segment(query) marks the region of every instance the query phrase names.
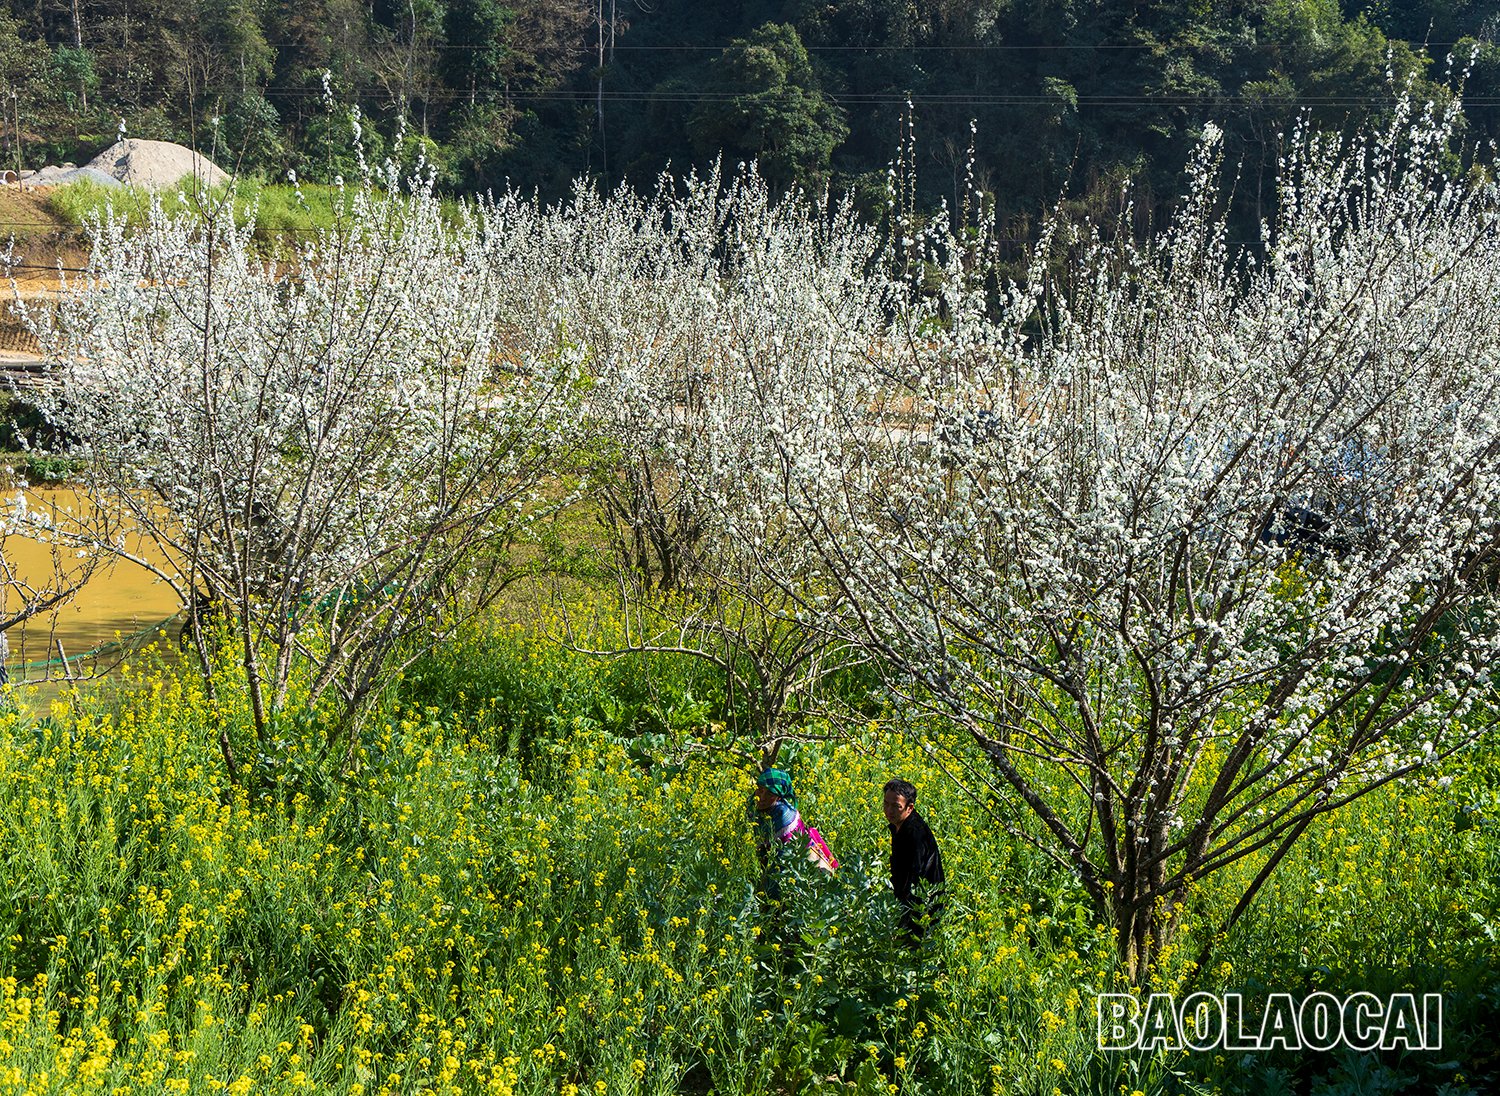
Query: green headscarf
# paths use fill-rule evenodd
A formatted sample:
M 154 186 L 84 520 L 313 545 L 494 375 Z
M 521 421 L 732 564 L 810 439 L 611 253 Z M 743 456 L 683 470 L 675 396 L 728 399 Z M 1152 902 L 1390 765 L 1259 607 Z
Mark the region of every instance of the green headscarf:
M 770 768 L 762 772 L 756 781 L 758 785 L 765 788 L 778 798 L 795 806 L 796 802 L 793 790 L 792 779 L 788 773 L 782 770 L 774 768 Z

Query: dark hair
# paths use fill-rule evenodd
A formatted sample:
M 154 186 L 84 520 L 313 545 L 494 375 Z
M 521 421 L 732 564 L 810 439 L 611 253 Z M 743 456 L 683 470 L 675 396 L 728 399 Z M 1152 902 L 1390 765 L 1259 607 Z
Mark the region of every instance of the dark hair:
M 915 806 L 917 798 L 917 791 L 915 786 L 908 781 L 899 778 L 890 780 L 884 785 L 883 792 L 888 793 L 893 793 L 902 798 L 908 806 Z

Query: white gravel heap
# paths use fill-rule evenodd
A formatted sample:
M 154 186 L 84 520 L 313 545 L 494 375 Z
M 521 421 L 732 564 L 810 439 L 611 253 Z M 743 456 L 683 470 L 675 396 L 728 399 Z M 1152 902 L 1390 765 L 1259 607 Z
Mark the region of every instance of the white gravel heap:
M 84 167 L 97 169 L 126 184 L 159 189 L 171 187 L 188 175 L 195 175 L 211 186 L 229 181 L 229 175 L 207 158 L 182 145 L 170 142 L 129 138 L 117 142 L 96 157 Z
M 104 187 L 118 187 L 123 185 L 120 180 L 111 175 L 96 168 L 87 166 L 80 168 L 69 165 L 58 166 L 50 165 L 35 172 L 23 174 L 20 180 L 22 188 L 63 186 L 82 181 L 88 181 Z
M 68 164 L 59 167 L 50 165 L 31 173 L 23 173 L 20 182 L 25 188 L 67 185 L 74 182 L 88 180 L 104 186 L 133 185 L 156 189 L 170 188 L 189 176 L 196 176 L 211 187 L 229 181 L 228 174 L 206 157 L 184 146 L 171 142 L 130 138 L 116 142 L 81 168 Z

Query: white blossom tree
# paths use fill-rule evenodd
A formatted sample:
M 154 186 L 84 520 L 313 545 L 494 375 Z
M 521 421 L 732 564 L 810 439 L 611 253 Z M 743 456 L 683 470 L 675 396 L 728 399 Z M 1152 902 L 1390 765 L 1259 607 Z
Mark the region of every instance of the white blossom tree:
M 975 284 L 970 244 L 939 229 L 904 244 L 924 251 L 937 296 L 913 297 L 888 340 L 896 355 L 833 428 L 793 435 L 762 415 L 778 454 L 756 472 L 778 486 L 861 625 L 846 636 L 880 657 L 905 696 L 938 718 L 920 723 L 927 742 L 1009 827 L 1074 872 L 1117 937 L 1126 969 L 1142 978 L 1175 932 L 1194 883 L 1245 860 L 1251 878 L 1214 929 L 1233 924 L 1309 825 L 1355 798 L 1449 756 L 1491 725 L 1499 607 L 1494 588 L 1500 519 L 1500 199 L 1494 185 L 1454 178 L 1446 169 L 1457 113 L 1405 105 L 1386 134 L 1348 139 L 1297 133 L 1281 174 L 1280 208 L 1260 251 L 1229 247 L 1212 130 L 1175 223 L 1157 239 L 1137 245 L 1123 232 L 1070 241 L 1080 257 L 1065 279 L 1048 279 L 1039 253 L 1029 291 L 1011 290 L 997 311 Z
M 591 348 L 596 384 L 590 399 L 591 427 L 601 447 L 591 483 L 616 534 L 615 573 L 628 633 L 613 653 L 675 652 L 705 659 L 723 676 L 731 717 L 730 736 L 766 764 L 812 709 L 823 705 L 827 677 L 864 658 L 823 622 L 843 609 L 819 556 L 788 513 L 779 484 L 742 473 L 774 455 L 774 442 L 758 427 L 768 412 L 778 416 L 778 429 L 795 435 L 835 416 L 844 378 L 857 381 L 884 328 L 883 291 L 864 266 L 878 245 L 847 208 L 805 201 L 777 202 L 753 169 L 729 181 L 715 172 L 673 188 L 667 179 L 650 200 L 617 198 L 583 219 L 597 236 L 588 266 L 591 285 L 569 295 L 580 304 L 579 330 Z
M 171 562 L 151 565 L 184 599 L 189 635 L 212 690 L 215 630 L 226 627 L 248 691 L 258 749 L 268 750 L 277 713 L 323 709 L 329 717 L 325 753 L 344 737 L 346 761 L 355 746 L 350 726 L 394 662 L 446 633 L 460 615 L 482 608 L 515 570 L 511 544 L 546 507 L 536 490 L 575 422 L 581 349 L 570 343 L 540 261 L 533 206 L 512 198 L 446 216 L 428 183 L 403 192 L 393 174 L 349 193 L 333 228 L 300 238 L 279 261 L 264 260 L 227 203 L 172 215 L 156 205 L 138 228 L 117 220 L 97 225 L 88 272 L 66 287 L 54 312 L 32 314 L 32 324 L 59 379 L 44 407 L 83 461 L 83 484 L 101 514 L 125 515 Z M 124 543 L 83 523 L 55 534 L 73 543 L 125 553 Z M 239 773 L 230 729 L 223 726 L 219 743 L 231 775 Z
M 630 652 L 674 650 L 709 660 L 748 701 L 742 735 L 772 756 L 792 706 L 844 660 L 875 659 L 911 709 L 923 742 L 1013 831 L 1075 873 L 1141 978 L 1180 925 L 1194 884 L 1241 863 L 1251 879 L 1219 914 L 1232 925 L 1310 824 L 1359 796 L 1425 768 L 1473 740 L 1490 724 L 1500 611 L 1493 588 L 1500 517 L 1500 206 L 1495 185 L 1449 171 L 1458 111 L 1404 104 L 1386 133 L 1345 139 L 1293 134 L 1275 219 L 1256 248 L 1230 245 L 1212 131 L 1174 224 L 1142 244 L 1107 226 L 1060 240 L 1068 267 L 1059 279 L 1048 238 L 1024 287 L 995 292 L 989 235 L 895 213 L 885 239 L 824 202 L 773 201 L 756 178 L 691 180 L 647 198 L 586 193 L 550 211 L 511 195 L 446 219 L 429 189 L 358 191 L 336 229 L 303 242 L 284 265 L 261 261 L 226 210 L 100 228 L 90 272 L 37 329 L 63 381 L 48 409 L 87 460 L 87 487 L 153 536 L 175 566 L 160 569 L 193 608 L 191 635 L 206 670 L 214 658 L 201 611 L 215 605 L 230 625 L 263 745 L 278 712 L 295 702 L 357 713 L 406 642 L 436 636 L 512 574 L 511 542 L 564 491 L 538 492 L 581 431 L 588 437 L 586 470 L 617 540 Z M 80 527 L 73 544 L 124 550 L 116 540 Z M 300 666 L 313 669 L 306 696 L 293 690 Z

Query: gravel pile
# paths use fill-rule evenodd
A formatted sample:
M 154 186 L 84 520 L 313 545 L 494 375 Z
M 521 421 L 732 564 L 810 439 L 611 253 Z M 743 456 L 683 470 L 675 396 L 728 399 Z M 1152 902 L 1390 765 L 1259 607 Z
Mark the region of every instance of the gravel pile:
M 81 168 L 48 166 L 21 179 L 22 187 L 58 186 L 86 179 L 108 186 L 131 185 L 160 189 L 172 187 L 187 177 L 196 176 L 211 186 L 227 182 L 230 176 L 209 159 L 184 146 L 170 142 L 129 138 L 116 142 Z
M 94 158 L 86 167 L 101 170 L 126 184 L 156 188 L 169 188 L 190 175 L 196 175 L 210 186 L 229 181 L 229 176 L 209 159 L 181 145 L 170 142 L 136 139 L 120 140 Z
M 106 187 L 118 187 L 123 185 L 119 179 L 99 169 L 87 166 L 80 168 L 65 165 L 61 167 L 50 165 L 21 178 L 21 185 L 28 188 L 35 187 L 65 186 L 75 182 L 88 181 Z

